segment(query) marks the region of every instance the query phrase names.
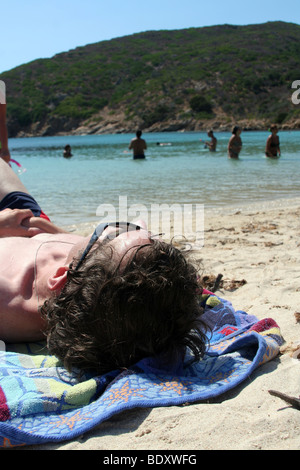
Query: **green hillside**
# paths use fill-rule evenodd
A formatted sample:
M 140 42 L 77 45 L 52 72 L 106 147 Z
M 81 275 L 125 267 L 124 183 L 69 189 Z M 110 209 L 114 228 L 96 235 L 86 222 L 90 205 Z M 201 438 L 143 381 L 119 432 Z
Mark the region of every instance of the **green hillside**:
M 293 104 L 291 100 L 292 92 L 291 85 L 294 80 L 300 80 L 300 26 L 292 23 L 271 22 L 266 24 L 241 26 L 225 25 L 169 31 L 151 31 L 92 44 L 59 54 L 50 59 L 39 59 L 1 74 L 0 78 L 6 82 L 8 127 L 10 136 L 19 135 L 23 132 L 39 135 L 51 135 L 61 132 L 71 132 L 81 126 L 90 132 L 104 132 L 108 122 L 112 122 L 115 131 L 133 131 L 139 125 L 142 129 L 153 130 L 182 129 L 192 129 L 210 123 L 217 125 L 241 121 L 255 124 L 274 121 L 292 127 L 297 127 L 300 116 L 300 107 Z

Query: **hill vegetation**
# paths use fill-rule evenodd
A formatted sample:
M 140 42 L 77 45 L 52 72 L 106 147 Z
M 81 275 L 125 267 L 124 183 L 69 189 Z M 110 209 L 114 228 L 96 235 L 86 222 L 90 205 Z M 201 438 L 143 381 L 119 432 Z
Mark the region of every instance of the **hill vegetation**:
M 291 128 L 300 127 L 300 106 L 292 104 L 292 82 L 300 79 L 300 26 L 292 23 L 271 22 L 264 24 L 243 26 L 225 25 L 169 31 L 151 31 L 92 44 L 59 54 L 49 59 L 40 59 L 17 67 L 0 75 L 0 79 L 6 82 L 8 127 L 10 136 L 27 135 L 51 135 L 62 133 L 133 132 L 138 126 L 149 131 L 157 130 L 205 129 L 210 125 L 220 128 L 230 127 L 232 123 L 241 122 L 249 128 L 261 128 L 273 121 Z

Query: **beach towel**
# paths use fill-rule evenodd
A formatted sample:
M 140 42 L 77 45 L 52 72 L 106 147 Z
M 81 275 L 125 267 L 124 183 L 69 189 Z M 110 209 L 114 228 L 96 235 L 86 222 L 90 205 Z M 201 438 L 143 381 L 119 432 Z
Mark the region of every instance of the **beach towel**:
M 48 354 L 43 343 L 36 343 L 13 345 L 0 353 L 0 447 L 11 447 L 64 441 L 73 439 L 89 430 L 115 414 L 125 410 L 140 407 L 150 407 L 173 406 L 208 400 L 221 395 L 245 381 L 256 368 L 276 357 L 283 340 L 278 325 L 270 318 L 259 321 L 255 316 L 249 315 L 243 311 L 235 311 L 230 302 L 205 291 L 199 299 L 204 307 L 204 318 L 211 328 L 207 353 L 199 362 L 191 364 L 188 351 L 183 365 L 176 371 L 162 370 L 153 358 L 145 358 L 127 370 L 115 370 L 100 376 L 94 376 L 90 373 L 78 374 L 78 369 L 68 373 L 57 358 Z

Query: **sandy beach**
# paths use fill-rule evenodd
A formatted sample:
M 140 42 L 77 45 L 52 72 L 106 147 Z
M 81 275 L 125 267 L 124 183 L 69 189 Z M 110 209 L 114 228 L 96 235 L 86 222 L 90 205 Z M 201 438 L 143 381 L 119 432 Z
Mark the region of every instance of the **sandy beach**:
M 212 401 L 177 406 L 148 409 L 136 409 L 119 414 L 73 441 L 32 447 L 27 449 L 88 450 L 245 450 L 257 450 L 300 449 L 300 411 L 290 406 L 281 399 L 271 395 L 268 390 L 272 389 L 299 398 L 300 392 L 300 360 L 295 352 L 300 346 L 300 283 L 299 257 L 300 245 L 300 199 L 294 200 L 282 200 L 267 204 L 245 208 L 231 208 L 224 211 L 205 211 L 204 247 L 194 253 L 196 259 L 201 260 L 204 274 L 214 277 L 221 273 L 223 277 L 216 294 L 231 301 L 236 310 L 240 309 L 261 319 L 271 317 L 278 323 L 285 341 L 279 357 L 257 369 L 246 381 L 236 388 Z M 89 233 L 90 227 L 84 224 L 75 230 L 81 233 Z

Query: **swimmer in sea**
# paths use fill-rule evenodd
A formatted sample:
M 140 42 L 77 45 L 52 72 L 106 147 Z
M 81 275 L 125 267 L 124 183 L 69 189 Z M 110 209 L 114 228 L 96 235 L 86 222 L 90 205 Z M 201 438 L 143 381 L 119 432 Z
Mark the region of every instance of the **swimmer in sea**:
M 206 141 L 205 144 L 205 145 L 209 150 L 210 151 L 216 151 L 217 141 L 217 140 L 213 133 L 213 130 L 209 130 L 207 133 L 208 137 L 210 137 L 210 142 Z
M 72 155 L 71 151 L 71 147 L 70 145 L 66 145 L 64 149 L 64 150 L 63 154 L 64 158 L 70 158 Z
M 242 147 L 242 141 L 240 137 L 240 135 L 242 131 L 240 127 L 236 126 L 235 126 L 232 131 L 232 135 L 229 141 L 228 146 L 228 157 L 231 158 L 238 158 Z
M 278 133 L 278 129 L 276 125 L 275 124 L 270 127 L 271 133 L 267 139 L 265 153 L 266 157 L 268 157 L 272 158 L 277 157 L 281 155 L 279 138 L 277 134 Z

